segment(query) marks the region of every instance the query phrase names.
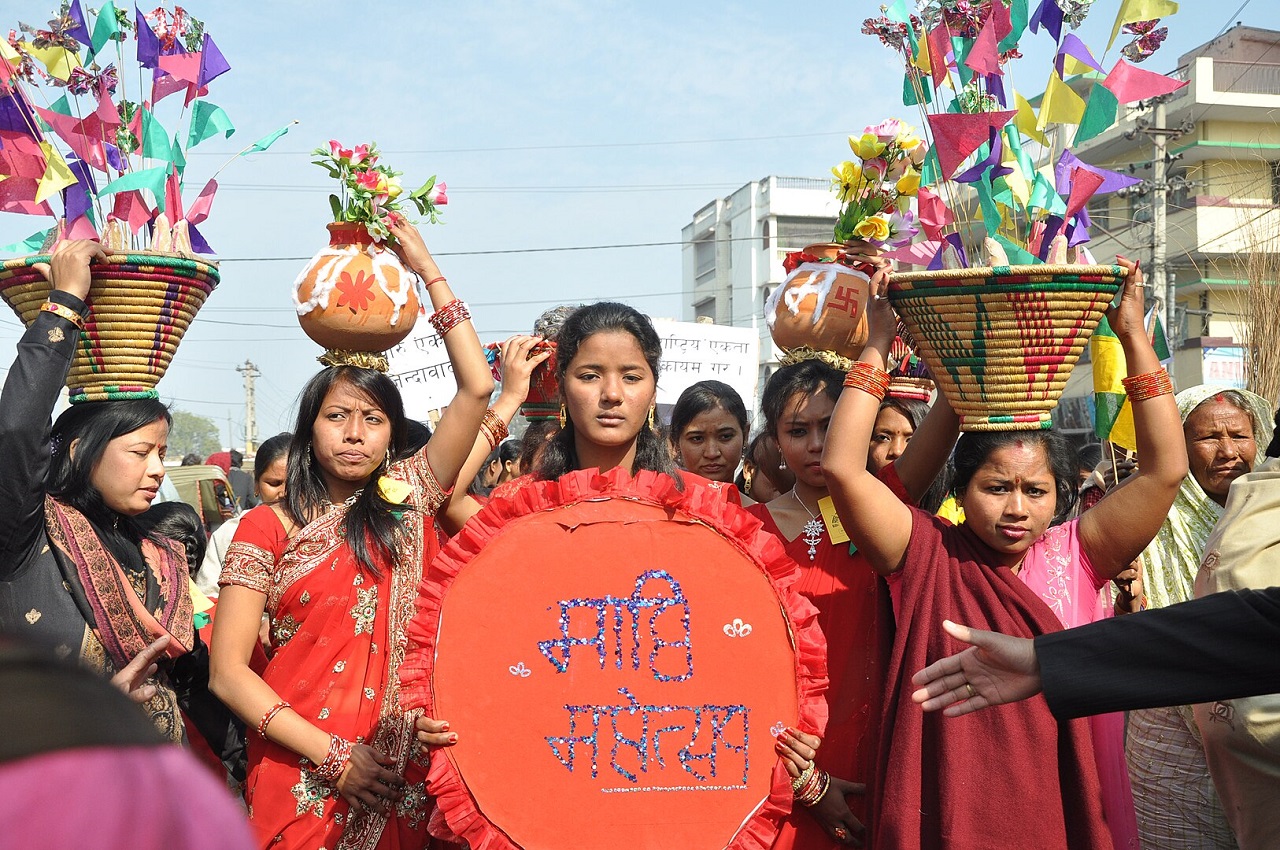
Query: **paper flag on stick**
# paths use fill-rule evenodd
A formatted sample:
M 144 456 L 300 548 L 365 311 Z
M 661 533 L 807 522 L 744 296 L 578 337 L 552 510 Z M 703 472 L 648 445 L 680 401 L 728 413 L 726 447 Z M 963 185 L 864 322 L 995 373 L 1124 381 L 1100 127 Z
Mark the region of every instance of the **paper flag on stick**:
M 1085 110 L 1074 139 L 1076 144 L 1082 143 L 1099 135 L 1114 124 L 1118 113 L 1118 99 L 1103 85 L 1095 84 L 1090 91 Z
M 1030 28 L 1033 33 L 1037 32 L 1042 28 L 1053 38 L 1055 42 L 1060 40 L 1063 20 L 1063 13 L 1056 0 L 1043 0 L 1030 20 Z
M 26 134 L 0 129 L 0 174 L 35 179 L 44 175 L 46 165 L 43 152 L 38 142 Z
M 176 167 L 168 173 L 166 180 L 163 205 L 160 209 L 167 214 L 172 222 L 177 222 L 183 218 L 183 207 L 181 193 L 181 178 Z
M 67 13 L 73 25 L 64 31 L 82 45 L 91 46 L 91 37 L 86 24 L 80 0 L 72 0 Z
M 1071 172 L 1071 183 L 1069 196 L 1066 209 L 1066 218 L 1072 218 L 1084 208 L 1088 201 L 1097 191 L 1104 181 L 1103 176 L 1080 167 L 1074 167 Z
M 1084 100 L 1052 69 L 1041 104 L 1036 128 L 1042 132 L 1050 123 L 1077 124 L 1081 121 L 1085 108 Z
M 152 219 L 152 212 L 138 190 L 119 192 L 116 196 L 112 213 L 113 217 L 128 224 L 131 233 L 136 234 Z
M 81 239 L 94 240 L 98 239 L 99 235 L 90 218 L 88 215 L 84 215 L 71 221 L 63 236 L 63 240 L 77 240 Z
M 13 176 L 0 181 L 0 212 L 42 216 L 53 215 L 53 211 L 47 203 L 38 203 L 34 200 L 39 184 L 38 178 L 25 178 Z
M 286 134 L 292 126 L 299 122 L 295 121 L 270 134 L 261 138 L 250 146 L 242 155 L 254 152 L 264 152 L 280 138 Z
M 158 199 L 162 199 L 169 167 L 167 164 L 150 168 L 137 170 L 125 174 L 103 187 L 98 195 L 103 196 L 115 193 L 140 189 L 147 189 Z
M 997 75 L 1003 73 L 1000 66 L 997 45 L 998 38 L 992 18 L 993 14 L 989 13 L 986 19 L 981 26 L 964 63 L 969 68 L 980 74 L 987 75 Z M 993 6 L 1002 6 L 1002 2 L 995 2 Z
M 948 74 L 948 62 L 947 57 L 952 53 L 951 38 L 945 20 L 942 20 L 927 36 L 930 55 L 932 79 L 935 87 L 939 86 Z
M 1095 70 L 1100 73 L 1105 73 L 1104 68 L 1097 61 L 1084 43 L 1074 34 L 1068 34 L 1063 40 L 1055 59 L 1054 66 L 1061 76 L 1065 77 L 1085 72 L 1090 69 Z
M 63 82 L 67 81 L 72 71 L 76 68 L 81 67 L 78 54 L 70 50 L 56 46 L 41 48 L 35 47 L 31 42 L 22 42 L 22 47 L 44 66 L 50 75 Z
M 140 139 L 141 145 L 141 153 L 145 157 L 171 162 L 173 158 L 172 147 L 166 130 L 149 109 L 140 108 L 142 130 Z
M 1011 31 L 1006 35 L 1002 37 L 998 46 L 1001 53 L 1015 48 L 1026 29 L 1029 17 L 1028 0 L 1013 0 L 1008 8 Z
M 950 179 L 966 158 L 988 140 L 990 129 L 1003 127 L 1016 114 L 1015 110 L 989 113 L 965 114 L 961 113 L 945 114 L 928 114 L 928 120 L 936 142 L 933 148 L 938 156 L 942 179 Z
M 235 128 L 226 112 L 220 107 L 207 101 L 201 100 L 195 103 L 192 111 L 187 142 L 187 149 L 193 148 L 202 142 L 221 133 L 227 139 L 235 132 Z
M 217 180 L 211 179 L 202 190 L 196 200 L 191 204 L 186 213 L 186 220 L 191 224 L 198 224 L 206 220 L 210 212 L 214 196 L 218 188 Z
M 211 36 L 206 33 L 204 37 L 203 46 L 201 52 L 202 59 L 197 82 L 198 86 L 203 87 L 213 80 L 230 70 L 229 64 L 214 42 Z
M 1110 50 L 1122 26 L 1126 23 L 1149 20 L 1171 16 L 1178 11 L 1178 3 L 1171 0 L 1123 0 L 1119 9 L 1107 47 Z
M 20 255 L 32 253 L 39 250 L 54 228 L 50 228 L 40 231 L 22 240 L 0 247 L 0 254 L 16 254 Z
M 119 25 L 115 7 L 112 0 L 109 1 L 99 10 L 92 34 L 91 55 L 98 53 L 120 33 Z
M 65 161 L 54 147 L 45 141 L 39 143 L 46 161 L 46 170 L 39 180 L 34 200 L 38 205 L 59 192 L 65 187 L 76 184 L 77 180 Z
M 988 25 L 993 27 L 997 41 L 1002 41 L 1013 32 L 1013 25 L 1010 8 L 1001 2 L 991 4 Z M 1004 49 L 997 45 L 997 50 Z
M 161 47 L 158 37 L 142 12 L 135 4 L 135 22 L 137 42 L 137 60 L 142 67 L 153 69 L 157 68 Z
M 941 240 L 941 230 L 954 222 L 954 217 L 951 211 L 939 197 L 927 188 L 921 187 L 918 191 L 917 199 L 918 205 L 918 217 L 922 227 L 929 240 Z
M 1141 69 L 1120 58 L 1102 84 L 1113 93 L 1119 103 L 1130 103 L 1171 93 L 1187 85 L 1189 81 L 1178 81 L 1165 76 Z
M 1014 93 L 1016 112 L 1015 125 L 1019 131 L 1027 137 L 1047 147 L 1049 143 L 1046 135 L 1037 128 L 1037 117 L 1033 108 L 1027 100 L 1019 93 Z
M 76 219 L 86 214 L 93 216 L 93 198 L 96 191 L 96 187 L 90 167 L 82 160 L 76 159 L 69 164 L 69 169 L 77 179 L 76 183 L 66 188 L 64 195 L 64 218 L 69 221 Z
M 1057 161 L 1054 170 L 1056 190 L 1061 193 L 1067 192 L 1070 177 L 1072 170 L 1078 167 L 1094 173 L 1102 177 L 1103 181 L 1095 192 L 1100 193 L 1109 193 L 1141 182 L 1140 178 L 1100 168 L 1089 164 L 1082 161 L 1069 150 L 1064 150 Z
M 989 136 L 987 148 L 988 153 L 984 158 L 954 178 L 957 182 L 972 183 L 986 175 L 992 180 L 1010 173 L 1010 169 L 1002 165 L 1002 156 L 1001 131 L 992 126 L 989 131 Z M 991 173 L 987 175 L 988 169 L 992 169 Z

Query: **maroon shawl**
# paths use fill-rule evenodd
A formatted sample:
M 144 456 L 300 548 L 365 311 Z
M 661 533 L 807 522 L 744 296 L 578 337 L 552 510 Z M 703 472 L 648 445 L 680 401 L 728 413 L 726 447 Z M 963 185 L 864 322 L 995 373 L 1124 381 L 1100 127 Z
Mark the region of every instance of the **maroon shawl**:
M 1087 720 L 1057 721 L 1040 697 L 955 718 L 925 713 L 911 699 L 913 674 L 930 663 L 965 648 L 942 631 L 942 619 L 1022 637 L 1057 631 L 1062 627 L 1050 609 L 1007 568 L 990 566 L 996 556 L 964 526 L 953 526 L 913 508 L 913 528 L 902 575 L 899 618 L 890 664 L 874 801 L 877 849 L 918 848 L 925 850 L 1030 847 L 1045 850 L 1113 847 L 1102 813 L 1101 795 Z

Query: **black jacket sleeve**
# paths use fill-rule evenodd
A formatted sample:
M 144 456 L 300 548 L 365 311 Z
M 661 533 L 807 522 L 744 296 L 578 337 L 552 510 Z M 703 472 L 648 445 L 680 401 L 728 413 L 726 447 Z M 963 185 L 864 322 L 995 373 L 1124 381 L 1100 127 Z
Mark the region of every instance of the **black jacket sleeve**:
M 71 322 L 49 311 L 41 311 L 17 344 L 17 356 L 8 373 L 0 398 L 0 580 L 10 580 L 28 560 L 25 556 L 43 527 L 43 504 L 50 454 L 51 414 L 68 373 L 81 331 Z M 85 316 L 88 309 L 81 300 L 66 293 L 53 291 L 49 299 Z
M 1035 642 L 1046 700 L 1055 716 L 1067 718 L 1125 710 L 1213 701 L 1280 692 L 1280 586 L 1264 590 L 1223 592 L 1166 608 L 1101 621 L 1086 626 L 1036 637 Z

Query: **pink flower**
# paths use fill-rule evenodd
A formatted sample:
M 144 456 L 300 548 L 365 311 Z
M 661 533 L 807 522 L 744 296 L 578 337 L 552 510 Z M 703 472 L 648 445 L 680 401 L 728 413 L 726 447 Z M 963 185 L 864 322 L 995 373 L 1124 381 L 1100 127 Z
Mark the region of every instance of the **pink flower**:
M 353 156 L 353 151 L 349 149 L 344 149 L 338 141 L 330 139 L 329 144 L 331 155 L 335 159 L 345 163 L 350 163 Z
M 891 215 L 889 221 L 890 235 L 885 241 L 888 245 L 897 247 L 908 243 L 919 231 L 915 224 L 914 215 L 908 210 L 895 212 Z
M 448 205 L 448 198 L 446 193 L 447 185 L 443 180 L 434 185 L 432 189 L 427 195 L 427 200 L 437 206 Z
M 355 174 L 355 183 L 356 187 L 365 191 L 376 194 L 385 187 L 385 178 L 379 172 L 366 171 Z
M 355 147 L 354 150 L 348 153 L 352 166 L 359 165 L 368 159 L 367 165 L 371 167 L 376 161 L 376 156 L 370 157 L 368 144 L 363 144 Z
M 888 170 L 888 164 L 886 160 L 880 157 L 869 159 L 863 163 L 863 172 L 866 177 L 874 183 L 882 179 Z
M 866 127 L 863 133 L 875 135 L 879 140 L 887 143 L 895 140 L 903 128 L 902 122 L 898 119 L 891 118 L 883 120 L 880 124 Z

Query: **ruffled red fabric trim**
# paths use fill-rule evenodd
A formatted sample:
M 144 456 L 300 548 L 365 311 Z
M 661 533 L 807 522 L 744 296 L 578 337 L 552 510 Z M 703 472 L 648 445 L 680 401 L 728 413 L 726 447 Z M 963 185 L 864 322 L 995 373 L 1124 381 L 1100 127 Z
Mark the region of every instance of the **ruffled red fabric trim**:
M 434 697 L 431 680 L 442 603 L 451 583 L 472 558 L 510 522 L 521 517 L 591 499 L 621 498 L 663 507 L 714 529 L 769 575 L 790 623 L 795 648 L 800 730 L 821 736 L 828 718 L 824 696 L 828 683 L 825 639 L 817 623 L 817 608 L 792 589 L 800 570 L 775 536 L 764 531 L 759 520 L 709 487 L 686 478 L 683 489 L 668 475 L 644 470 L 633 477 L 619 467 L 604 473 L 594 469 L 572 472 L 555 481 L 536 481 L 504 494 L 498 494 L 455 535 L 428 568 L 420 585 L 415 614 L 407 629 L 408 647 L 400 672 L 402 705 L 406 710 L 418 708 L 433 717 Z M 472 850 L 520 850 L 515 844 L 480 811 L 447 750 L 431 759 L 426 784 L 453 835 L 436 835 L 448 841 L 465 840 Z M 768 850 L 783 820 L 790 814 L 793 798 L 789 776 L 780 760 L 772 773 L 770 794 L 736 834 L 725 850 Z

